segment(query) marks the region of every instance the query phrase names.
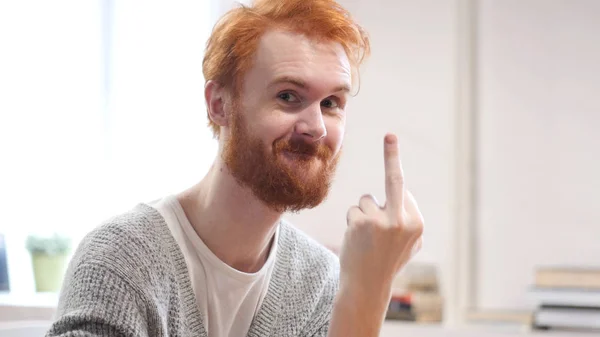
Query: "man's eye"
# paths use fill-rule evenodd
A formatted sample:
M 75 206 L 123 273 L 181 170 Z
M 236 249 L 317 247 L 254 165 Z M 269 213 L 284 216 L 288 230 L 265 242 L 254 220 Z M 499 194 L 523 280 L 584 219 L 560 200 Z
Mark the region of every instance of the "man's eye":
M 332 99 L 326 99 L 321 102 L 321 105 L 326 108 L 337 108 L 338 106 L 338 102 Z
M 289 103 L 294 103 L 299 102 L 299 101 L 298 97 L 293 94 L 289 92 L 285 92 L 278 94 L 278 98 Z

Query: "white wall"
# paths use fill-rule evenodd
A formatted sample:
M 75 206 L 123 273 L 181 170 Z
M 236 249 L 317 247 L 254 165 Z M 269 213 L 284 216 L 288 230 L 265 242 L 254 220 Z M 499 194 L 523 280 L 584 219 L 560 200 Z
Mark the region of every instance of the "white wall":
M 595 0 L 527 0 L 483 0 L 480 5 L 479 60 L 479 167 L 480 173 L 478 230 L 479 250 L 477 278 L 478 284 L 478 306 L 491 309 L 528 307 L 526 290 L 532 284 L 534 267 L 544 265 L 583 265 L 600 267 L 600 209 L 597 205 L 600 186 L 600 98 L 600 2 Z
M 424 248 L 415 259 L 440 264 L 444 275 L 448 277 L 450 265 L 449 239 L 451 227 L 451 174 L 453 138 L 454 78 L 454 31 L 455 1 L 419 0 L 379 0 L 367 1 L 348 0 L 340 2 L 348 8 L 370 34 L 372 41 L 372 55 L 362 72 L 360 94 L 350 102 L 343 155 L 333 188 L 327 201 L 315 209 L 287 217 L 295 224 L 321 241 L 330 244 L 340 244 L 346 227 L 346 210 L 356 203 L 362 194 L 373 193 L 381 203 L 385 201 L 383 168 L 383 136 L 388 130 L 399 135 L 402 159 L 408 187 L 415 196 L 425 218 Z
M 530 307 L 526 291 L 531 284 L 535 265 L 600 265 L 600 216 L 594 205 L 600 180 L 593 174 L 599 171 L 600 137 L 593 132 L 600 129 L 600 101 L 593 95 L 600 90 L 600 2 L 592 0 L 564 1 L 527 0 L 480 0 L 479 4 L 476 90 L 479 134 L 477 145 L 478 183 L 476 209 L 475 305 L 483 309 L 516 309 Z M 454 135 L 456 11 L 457 1 L 371 1 L 347 0 L 343 2 L 371 34 L 374 53 L 363 70 L 361 92 L 350 104 L 344 155 L 330 198 L 317 209 L 290 216 L 293 222 L 318 239 L 329 244 L 340 244 L 345 228 L 345 211 L 364 193 L 372 193 L 383 200 L 383 180 L 381 139 L 386 130 L 399 133 L 407 180 L 426 218 L 425 246 L 416 260 L 439 263 L 447 297 L 455 296 L 450 291 L 455 278 L 452 240 L 457 227 L 452 201 L 456 192 L 452 172 L 455 141 Z

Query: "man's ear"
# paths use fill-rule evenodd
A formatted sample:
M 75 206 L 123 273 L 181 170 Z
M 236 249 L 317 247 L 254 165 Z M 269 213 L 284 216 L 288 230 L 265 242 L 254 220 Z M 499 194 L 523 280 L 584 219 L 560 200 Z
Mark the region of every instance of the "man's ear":
M 210 120 L 214 123 L 219 126 L 228 126 L 228 115 L 226 112 L 226 100 L 227 102 L 226 92 L 225 88 L 220 84 L 210 79 L 205 86 L 204 93 L 207 106 L 208 116 Z

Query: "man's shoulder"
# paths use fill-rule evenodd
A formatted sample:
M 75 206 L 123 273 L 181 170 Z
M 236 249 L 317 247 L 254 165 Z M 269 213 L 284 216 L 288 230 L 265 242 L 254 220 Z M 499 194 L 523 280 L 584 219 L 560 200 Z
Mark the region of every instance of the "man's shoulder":
M 93 262 L 97 262 L 107 266 L 122 269 L 126 273 L 133 268 L 137 269 L 146 264 L 158 263 L 167 256 L 166 252 L 169 250 L 168 243 L 172 241 L 168 239 L 169 232 L 160 214 L 150 206 L 144 204 L 140 204 L 132 209 L 107 220 L 88 233 L 79 244 L 72 261 L 73 264 L 81 264 Z
M 145 331 L 151 335 L 159 334 L 163 329 L 162 323 L 179 315 L 189 315 L 189 303 L 193 303 L 193 295 L 191 287 L 182 287 L 180 272 L 185 269 L 183 259 L 173 248 L 174 241 L 162 216 L 153 208 L 144 204 L 140 204 L 131 210 L 109 219 L 88 233 L 80 243 L 70 262 L 64 278 L 57 312 L 57 320 L 48 335 L 71 335 L 66 331 L 86 331 L 90 329 L 99 334 L 102 328 L 105 335 L 115 335 L 116 331 L 128 336 L 138 335 Z

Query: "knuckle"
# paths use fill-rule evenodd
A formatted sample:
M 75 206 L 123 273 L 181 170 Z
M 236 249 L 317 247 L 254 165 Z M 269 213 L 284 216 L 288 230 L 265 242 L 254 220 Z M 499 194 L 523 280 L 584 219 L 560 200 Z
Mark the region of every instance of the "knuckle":
M 395 212 L 392 215 L 392 219 L 396 219 L 394 225 L 402 227 L 406 222 L 405 220 L 404 220 L 406 216 L 402 210 L 398 210 L 400 211 Z
M 415 228 L 415 234 L 417 237 L 421 237 L 424 231 L 424 230 L 423 226 L 422 226 Z
M 408 214 L 408 216 L 412 222 L 417 223 L 423 224 L 424 222 L 424 218 L 420 211 L 414 211 Z
M 361 196 L 359 200 L 359 205 L 377 205 L 378 207 L 378 203 L 375 197 L 371 194 L 365 194 Z
M 386 226 L 386 223 L 377 217 L 369 216 L 370 217 L 365 217 L 362 222 L 362 225 L 365 226 L 371 227 L 371 228 L 376 230 L 389 227 L 390 226 Z
M 370 222 L 365 219 L 359 219 L 353 224 L 357 227 L 355 228 L 361 228 L 368 227 L 370 226 Z
M 371 194 L 364 194 L 360 197 L 360 201 L 371 201 L 375 200 L 374 196 Z
M 346 214 L 346 217 L 348 222 L 352 221 L 357 215 L 357 213 L 359 210 L 357 206 L 353 206 L 349 208 Z
M 404 182 L 404 176 L 399 173 L 396 172 L 388 174 L 387 178 L 390 183 L 395 184 L 403 184 Z
M 415 226 L 421 230 L 425 229 L 424 228 L 424 219 L 422 215 L 420 213 L 419 215 L 415 221 Z

